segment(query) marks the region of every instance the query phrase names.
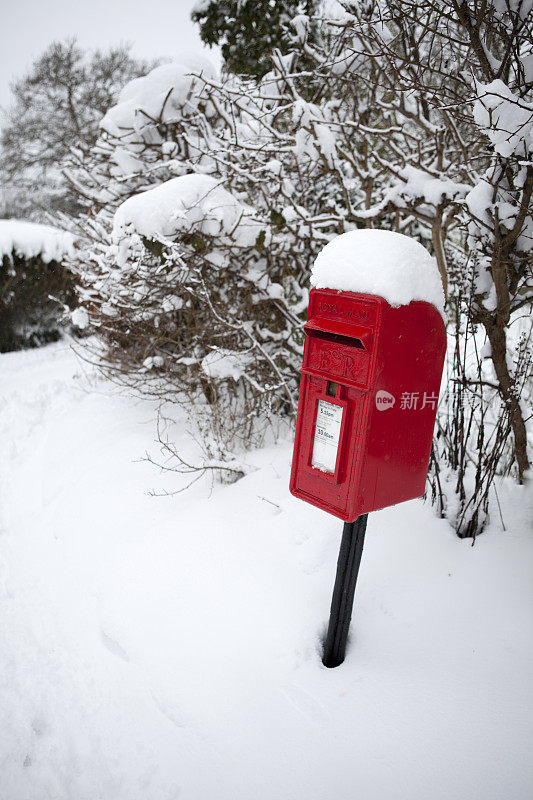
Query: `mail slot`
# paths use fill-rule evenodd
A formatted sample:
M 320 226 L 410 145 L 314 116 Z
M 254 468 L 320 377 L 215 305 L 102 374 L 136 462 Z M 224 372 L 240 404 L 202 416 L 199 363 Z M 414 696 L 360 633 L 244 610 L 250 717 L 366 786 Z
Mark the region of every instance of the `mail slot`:
M 304 328 L 305 340 L 290 489 L 294 495 L 346 521 L 353 521 L 360 515 L 420 496 L 424 493 L 446 345 L 445 327 L 440 312 L 429 302 L 415 301 L 405 306 L 393 307 L 381 297 L 324 289 L 311 289 L 308 318 Z

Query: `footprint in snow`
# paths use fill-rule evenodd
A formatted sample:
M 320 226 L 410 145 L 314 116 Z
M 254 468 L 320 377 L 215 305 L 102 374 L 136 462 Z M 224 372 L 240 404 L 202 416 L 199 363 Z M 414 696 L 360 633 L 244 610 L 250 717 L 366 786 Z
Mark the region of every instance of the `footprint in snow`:
M 126 662 L 130 662 L 130 659 L 128 655 L 121 646 L 116 640 L 107 635 L 103 629 L 101 629 L 101 639 L 104 645 L 110 653 Z
M 292 684 L 280 689 L 282 694 L 296 710 L 302 714 L 307 720 L 317 725 L 321 725 L 331 717 L 325 706 L 318 701 L 306 691 L 297 685 Z

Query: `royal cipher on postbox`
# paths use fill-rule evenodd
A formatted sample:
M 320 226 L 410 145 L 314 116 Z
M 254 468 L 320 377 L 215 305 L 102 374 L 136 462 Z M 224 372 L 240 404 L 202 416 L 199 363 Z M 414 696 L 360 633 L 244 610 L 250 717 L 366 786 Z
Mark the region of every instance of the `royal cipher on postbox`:
M 346 521 L 352 521 L 363 514 L 420 496 L 424 493 L 446 345 L 445 327 L 439 311 L 429 302 L 417 301 L 395 307 L 379 296 L 346 291 L 313 288 L 310 293 L 308 316 L 304 329 L 305 340 L 290 489 L 292 494 Z

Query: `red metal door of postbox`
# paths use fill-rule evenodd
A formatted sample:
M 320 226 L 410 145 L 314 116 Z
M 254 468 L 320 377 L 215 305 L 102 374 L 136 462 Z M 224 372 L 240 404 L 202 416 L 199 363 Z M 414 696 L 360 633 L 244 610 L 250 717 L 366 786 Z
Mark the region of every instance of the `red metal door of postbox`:
M 350 488 L 356 478 L 358 464 L 355 455 L 363 451 L 362 440 L 365 435 L 370 377 L 374 361 L 373 354 L 374 328 L 379 316 L 379 306 L 371 300 L 363 299 L 346 301 L 335 294 L 317 293 L 314 289 L 311 293 L 308 320 L 304 328 L 306 339 L 304 349 L 297 429 L 291 486 L 291 492 L 342 518 L 349 516 Z M 328 412 L 331 420 L 330 429 L 322 432 L 321 422 L 327 418 Z M 320 455 L 329 452 L 331 456 L 325 461 Z

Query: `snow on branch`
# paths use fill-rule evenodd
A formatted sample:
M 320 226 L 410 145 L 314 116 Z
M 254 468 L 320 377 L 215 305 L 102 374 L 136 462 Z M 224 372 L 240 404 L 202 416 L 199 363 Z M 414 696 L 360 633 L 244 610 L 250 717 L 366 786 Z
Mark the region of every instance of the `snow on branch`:
M 187 174 L 170 180 L 144 192 L 133 196 L 120 205 L 115 213 L 113 229 L 113 238 L 118 244 L 125 243 L 120 256 L 120 264 L 127 258 L 131 234 L 139 234 L 147 238 L 164 242 L 175 237 L 180 233 L 187 233 L 196 230 L 209 236 L 232 237 L 236 246 L 252 246 L 256 241 L 261 229 L 253 217 L 253 210 L 237 201 L 222 185 L 222 181 L 207 175 Z
M 499 78 L 488 84 L 476 83 L 476 90 L 477 98 L 474 103 L 473 110 L 474 121 L 490 140 L 496 152 L 505 158 L 517 153 L 526 157 L 533 151 L 533 104 L 525 101 L 516 94 Z
M 200 76 L 215 79 L 216 71 L 208 59 L 198 55 L 180 58 L 179 61 L 158 66 L 145 76 L 130 81 L 120 93 L 117 104 L 108 111 L 100 123 L 101 128 L 112 136 L 120 138 L 134 131 L 138 133 L 157 120 L 166 124 L 181 119 L 184 114 L 196 110 L 199 104 L 202 84 Z

